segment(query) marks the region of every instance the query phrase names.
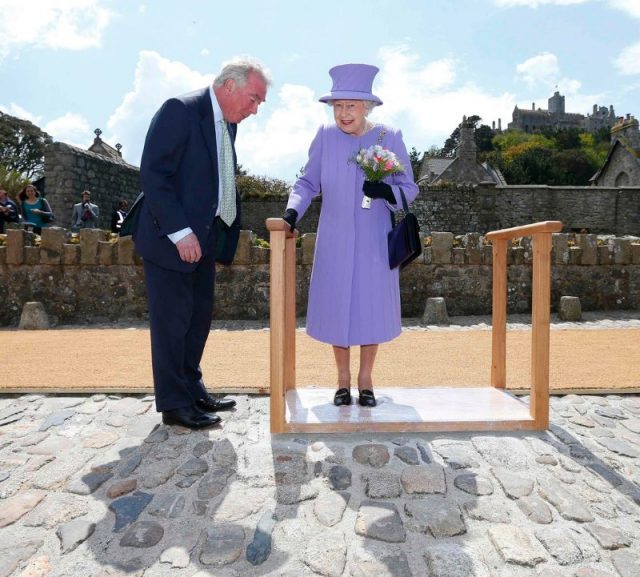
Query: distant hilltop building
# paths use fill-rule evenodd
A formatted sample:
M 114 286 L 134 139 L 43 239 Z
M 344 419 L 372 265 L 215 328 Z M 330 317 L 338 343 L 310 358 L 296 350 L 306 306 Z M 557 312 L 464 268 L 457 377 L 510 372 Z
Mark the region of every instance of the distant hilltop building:
M 616 117 L 613 106 L 605 107 L 594 104 L 592 114 L 587 116 L 577 113 L 566 113 L 565 108 L 565 97 L 555 90 L 554 95 L 548 99 L 548 110 L 536 108 L 534 102 L 530 110 L 515 107 L 512 116 L 512 121 L 508 125 L 508 129 L 517 129 L 527 132 L 534 132 L 546 128 L 552 128 L 557 130 L 569 128 L 578 128 L 587 132 L 595 132 L 602 128 L 610 129 L 616 121 Z
M 625 118 L 620 118 L 616 124 L 611 128 L 611 145 L 606 160 L 598 172 L 591 179 L 592 186 L 619 187 L 629 186 L 634 187 L 640 186 L 640 132 L 638 119 L 628 114 Z
M 471 185 L 482 183 L 490 183 L 496 185 L 506 185 L 506 181 L 498 168 L 493 167 L 487 163 L 479 163 L 477 159 L 477 148 L 474 137 L 475 127 L 474 123 L 469 121 L 465 116 L 460 126 L 460 133 L 459 144 L 454 158 L 448 157 L 430 157 L 425 154 L 421 163 L 418 178 L 418 183 L 432 185 L 448 183 Z

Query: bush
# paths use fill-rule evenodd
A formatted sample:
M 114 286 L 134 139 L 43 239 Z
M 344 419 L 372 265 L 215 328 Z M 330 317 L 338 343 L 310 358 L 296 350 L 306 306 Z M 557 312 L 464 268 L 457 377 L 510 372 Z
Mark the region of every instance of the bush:
M 236 184 L 238 192 L 242 199 L 251 198 L 272 198 L 278 200 L 287 198 L 291 187 L 289 183 L 280 179 L 270 178 L 263 176 L 256 176 L 244 174 L 236 176 Z

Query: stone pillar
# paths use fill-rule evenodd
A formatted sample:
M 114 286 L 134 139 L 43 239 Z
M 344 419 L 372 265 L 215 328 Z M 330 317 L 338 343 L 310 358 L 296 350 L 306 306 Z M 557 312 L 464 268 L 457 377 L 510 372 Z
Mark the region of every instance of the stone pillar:
M 8 264 L 18 265 L 23 264 L 24 260 L 25 232 L 26 231 L 14 229 L 7 230 L 6 245 L 7 249 L 6 262 Z
M 86 264 L 91 265 L 96 264 L 98 249 L 98 244 L 103 238 L 103 231 L 99 229 L 81 229 L 79 233 L 81 252 L 81 264 Z
M 233 263 L 235 264 L 244 265 L 250 264 L 251 260 L 252 231 L 246 230 L 241 230 L 239 234 L 239 239 L 237 248 Z
M 48 227 L 42 229 L 40 248 L 40 264 L 60 264 L 64 251 L 64 244 L 67 238 L 67 231 L 59 227 Z
M 117 263 L 120 265 L 132 265 L 134 262 L 134 247 L 133 240 L 131 236 L 127 236 L 125 237 L 120 237 L 116 245 L 117 259 Z
M 422 324 L 431 325 L 448 325 L 450 324 L 444 297 L 433 297 L 427 299 L 424 313 L 422 319 Z
M 558 312 L 560 320 L 571 322 L 579 322 L 582 320 L 581 307 L 581 303 L 579 297 L 569 296 L 561 296 L 560 301 L 559 310 Z
M 315 253 L 316 233 L 307 233 L 302 235 L 302 255 L 301 264 L 309 265 L 313 263 L 314 253 Z
M 579 248 L 582 249 L 581 264 L 584 265 L 594 265 L 598 264 L 598 256 L 597 235 L 593 234 L 578 234 L 576 237 L 576 243 Z
M 432 232 L 432 243 L 431 247 L 432 255 L 432 262 L 435 264 L 451 264 L 454 235 L 450 232 Z
M 24 303 L 18 328 L 28 330 L 49 329 L 49 319 L 42 303 L 40 302 L 33 301 Z

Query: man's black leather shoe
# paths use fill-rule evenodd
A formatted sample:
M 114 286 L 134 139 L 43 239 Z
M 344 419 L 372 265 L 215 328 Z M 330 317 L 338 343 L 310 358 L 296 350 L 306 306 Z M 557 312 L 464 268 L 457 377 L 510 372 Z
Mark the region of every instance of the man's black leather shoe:
M 216 399 L 208 393 L 204 398 L 198 399 L 195 403 L 196 407 L 204 411 L 210 412 L 214 412 L 228 410 L 232 409 L 236 405 L 236 401 L 231 399 Z
M 167 425 L 177 425 L 192 429 L 202 429 L 219 424 L 221 420 L 217 415 L 210 415 L 203 413 L 196 408 L 192 406 L 162 412 L 162 422 Z

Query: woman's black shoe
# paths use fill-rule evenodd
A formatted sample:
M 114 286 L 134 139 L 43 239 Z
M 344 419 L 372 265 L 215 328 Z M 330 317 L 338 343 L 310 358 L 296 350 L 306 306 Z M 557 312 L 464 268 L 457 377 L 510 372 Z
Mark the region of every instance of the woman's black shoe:
M 334 405 L 338 406 L 349 405 L 351 404 L 351 396 L 349 388 L 341 388 L 336 391 L 334 398 Z
M 377 404 L 373 391 L 369 390 L 360 390 L 359 395 L 358 402 L 360 406 L 367 407 L 375 407 Z

